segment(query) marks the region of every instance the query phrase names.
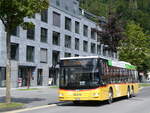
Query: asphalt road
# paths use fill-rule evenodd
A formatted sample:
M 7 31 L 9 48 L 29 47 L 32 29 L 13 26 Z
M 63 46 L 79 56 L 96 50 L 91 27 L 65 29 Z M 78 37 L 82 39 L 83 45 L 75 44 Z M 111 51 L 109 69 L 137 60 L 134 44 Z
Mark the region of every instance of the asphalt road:
M 116 101 L 111 104 L 106 104 L 106 102 L 98 103 L 100 104 L 90 103 L 84 103 L 79 105 L 75 105 L 72 103 L 66 103 L 60 104 L 49 106 L 47 106 L 39 108 L 27 110 L 23 112 L 18 112 L 21 113 L 150 113 L 150 87 L 146 87 L 148 88 L 143 88 L 136 97 L 134 97 L 130 99 L 120 99 L 114 100 Z M 14 111 L 13 113 L 15 113 Z
M 12 89 L 11 91 L 12 99 L 13 102 L 19 102 L 24 103 L 26 108 L 29 108 L 38 106 L 47 105 L 51 103 L 57 103 L 58 101 L 58 90 L 57 88 L 41 87 L 37 87 L 38 89 L 39 90 L 19 91 L 17 87 L 17 89 L 13 88 Z M 4 102 L 5 90 L 6 89 L 2 88 L 0 90 L 0 102 Z

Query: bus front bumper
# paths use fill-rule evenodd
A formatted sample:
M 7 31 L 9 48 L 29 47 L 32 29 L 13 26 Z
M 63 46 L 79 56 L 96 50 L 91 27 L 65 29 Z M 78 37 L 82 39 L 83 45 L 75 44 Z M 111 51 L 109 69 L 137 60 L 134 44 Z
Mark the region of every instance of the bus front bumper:
M 93 97 L 59 97 L 59 100 L 62 101 L 93 101 L 100 100 L 99 96 L 95 96 Z

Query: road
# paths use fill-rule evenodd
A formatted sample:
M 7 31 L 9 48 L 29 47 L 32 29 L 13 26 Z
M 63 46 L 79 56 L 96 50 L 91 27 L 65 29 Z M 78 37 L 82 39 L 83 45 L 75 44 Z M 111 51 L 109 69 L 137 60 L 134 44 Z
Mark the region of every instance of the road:
M 134 97 L 130 99 L 118 99 L 114 102 L 111 104 L 106 104 L 105 102 L 98 104 L 90 103 L 86 103 L 78 105 L 74 105 L 74 104 L 70 102 L 71 103 L 65 103 L 54 105 L 56 104 L 41 107 L 41 108 L 30 109 L 20 112 L 19 113 L 150 113 L 150 87 L 146 87 L 148 88 L 143 88 L 136 97 Z M 17 113 L 19 112 L 11 112 L 13 113 Z M 10 111 L 9 113 L 11 113 Z

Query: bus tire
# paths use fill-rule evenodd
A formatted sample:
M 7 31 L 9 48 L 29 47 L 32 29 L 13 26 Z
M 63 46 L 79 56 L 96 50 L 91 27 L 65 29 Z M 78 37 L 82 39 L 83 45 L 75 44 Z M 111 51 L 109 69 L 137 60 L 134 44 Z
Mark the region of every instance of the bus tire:
M 111 104 L 113 101 L 113 89 L 111 87 L 109 90 L 108 97 L 109 95 L 108 100 L 108 104 Z
M 132 86 L 131 91 L 131 97 L 135 97 L 134 88 L 134 86 Z
M 131 96 L 130 87 L 128 85 L 127 92 L 127 98 L 128 100 Z
M 73 101 L 74 104 L 77 105 L 81 102 L 79 101 Z

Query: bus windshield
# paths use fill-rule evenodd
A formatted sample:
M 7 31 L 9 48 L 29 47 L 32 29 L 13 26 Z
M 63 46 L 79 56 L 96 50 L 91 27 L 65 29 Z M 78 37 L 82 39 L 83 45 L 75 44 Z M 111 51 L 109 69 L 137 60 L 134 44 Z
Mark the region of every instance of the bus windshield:
M 94 88 L 98 87 L 100 83 L 100 79 L 99 74 L 97 63 L 97 59 L 78 59 L 76 60 L 67 60 L 69 61 L 63 60 L 62 59 L 61 64 L 60 67 L 61 65 L 60 82 L 60 88 L 67 89 L 87 89 Z

